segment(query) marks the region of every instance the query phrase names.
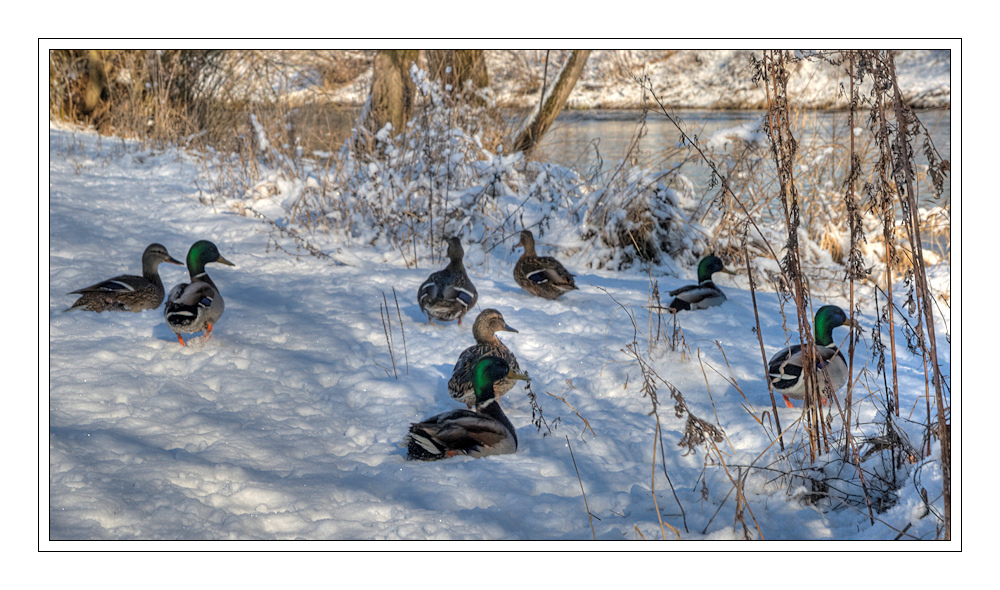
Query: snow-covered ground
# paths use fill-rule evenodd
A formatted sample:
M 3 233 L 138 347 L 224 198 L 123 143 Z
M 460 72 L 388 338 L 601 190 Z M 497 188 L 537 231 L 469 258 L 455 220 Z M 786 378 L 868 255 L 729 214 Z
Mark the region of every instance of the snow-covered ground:
M 191 156 L 174 150 L 152 151 L 83 131 L 54 128 L 50 130 L 48 337 L 48 512 L 49 539 L 467 539 L 518 540 L 637 539 L 727 540 L 743 537 L 731 478 L 755 465 L 746 480 L 744 520 L 753 538 L 839 540 L 935 539 L 937 520 L 920 497 L 926 488 L 931 511 L 941 512 L 941 477 L 937 454 L 902 469 L 893 504 L 870 520 L 867 509 L 837 487 L 855 480 L 847 467 L 829 476 L 830 498 L 808 504 L 801 482 L 779 476 L 805 467 L 798 459 L 782 460 L 757 419 L 770 420 L 770 403 L 753 324 L 753 307 L 745 275 L 718 279 L 730 300 L 721 307 L 681 316 L 687 351 L 671 351 L 663 340 L 649 348 L 649 277 L 641 272 L 591 271 L 564 257 L 582 289 L 553 302 L 530 296 L 513 283 L 510 246 L 487 253 L 466 243 L 466 264 L 479 293 L 478 310 L 496 307 L 519 333 L 501 335 L 526 371 L 552 433 L 533 424 L 532 406 L 520 385 L 502 400 L 521 442 L 517 454 L 479 459 L 459 458 L 427 464 L 406 461 L 399 444 L 411 422 L 457 407 L 447 394 L 447 381 L 459 353 L 471 343 L 472 312 L 461 325 L 426 324 L 414 298 L 418 285 L 437 267 L 407 268 L 397 253 L 316 237 L 335 261 L 275 251 L 268 225 L 199 202 L 198 169 Z M 184 349 L 165 325 L 161 309 L 137 313 L 62 313 L 74 300 L 67 292 L 118 274 L 138 274 L 140 253 L 149 242 L 161 242 L 178 260 L 199 239 L 211 239 L 236 267 L 208 266 L 226 299 L 226 312 L 208 341 L 196 337 Z M 655 443 L 655 424 L 638 363 L 622 351 L 634 339 L 645 361 L 682 393 L 691 412 L 726 432 L 717 452 L 679 447 L 687 418 L 675 418 L 667 386 L 658 384 L 664 448 Z M 923 364 L 901 348 L 899 376 L 905 430 L 918 446 L 923 416 Z M 858 432 L 877 433 L 881 401 L 881 378 L 866 372 L 856 393 Z M 757 293 L 768 357 L 788 340 L 774 293 Z M 874 371 L 870 333 L 875 309 L 860 317 L 864 330 L 854 363 Z M 166 288 L 188 279 L 182 267 L 160 266 Z M 950 375 L 951 350 L 941 326 L 937 345 L 945 373 Z M 655 276 L 663 293 L 695 278 L 692 270 L 683 278 Z M 787 429 L 802 413 L 779 402 L 780 423 Z M 791 427 L 785 445 L 798 445 L 804 431 Z M 392 357 L 383 318 L 382 302 L 388 302 Z M 866 467 L 877 472 L 882 453 L 875 452 Z M 543 238 L 540 253 L 555 253 Z M 638 335 L 625 310 L 635 315 Z

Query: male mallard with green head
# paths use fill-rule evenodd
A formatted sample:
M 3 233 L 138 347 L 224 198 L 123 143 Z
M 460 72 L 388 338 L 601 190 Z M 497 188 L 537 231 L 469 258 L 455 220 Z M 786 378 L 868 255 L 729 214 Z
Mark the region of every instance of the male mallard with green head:
M 579 289 L 575 284 L 574 275 L 567 271 L 559 261 L 551 257 L 540 257 L 536 255 L 534 236 L 529 230 L 523 230 L 520 235 L 520 240 L 512 249 L 523 247 L 524 251 L 514 266 L 513 275 L 518 285 L 531 294 L 548 299 L 553 300 L 572 290 Z
M 512 371 L 506 361 L 498 357 L 487 357 L 478 361 L 472 371 L 472 383 L 476 400 L 475 410 L 459 409 L 444 413 L 412 425 L 403 442 L 408 448 L 407 460 L 432 461 L 460 455 L 466 455 L 477 458 L 492 455 L 515 453 L 518 446 L 515 428 L 503 412 L 495 395 L 494 384 L 502 378 L 528 380 L 526 375 Z
M 672 313 L 683 310 L 697 310 L 720 305 L 726 300 L 726 295 L 712 282 L 712 275 L 716 272 L 720 272 L 733 275 L 735 273 L 725 268 L 722 260 L 712 254 L 700 260 L 698 268 L 698 285 L 685 285 L 668 293 L 674 298 L 667 308 Z
M 814 320 L 814 336 L 816 345 L 816 378 L 825 380 L 824 372 L 830 376 L 826 384 L 831 392 L 839 391 L 846 383 L 849 375 L 848 365 L 843 355 L 834 344 L 832 333 L 834 328 L 844 325 L 860 327 L 856 320 L 849 318 L 841 308 L 833 305 L 822 306 L 816 313 Z M 795 344 L 770 358 L 768 371 L 770 379 L 776 391 L 781 393 L 787 406 L 794 407 L 789 398 L 803 400 L 806 395 L 806 387 L 801 377 L 803 369 L 803 357 L 801 344 Z M 821 394 L 821 399 L 825 400 L 825 394 Z
M 458 237 L 452 237 L 447 240 L 449 264 L 445 269 L 431 274 L 418 290 L 418 303 L 421 310 L 428 316 L 428 324 L 433 319 L 440 321 L 449 321 L 457 319 L 460 326 L 463 316 L 474 307 L 478 297 L 476 290 L 466 272 L 463 262 L 464 250 Z
M 169 293 L 164 312 L 166 322 L 172 331 L 176 333 L 179 342 L 186 347 L 182 334 L 204 331 L 206 339 L 223 313 L 225 305 L 220 292 L 205 270 L 206 264 L 216 262 L 235 267 L 233 263 L 227 260 L 220 254 L 216 245 L 208 240 L 201 240 L 192 245 L 188 253 L 187 262 L 191 283 L 179 283 Z
M 507 324 L 502 314 L 497 309 L 486 309 L 479 314 L 474 323 L 472 330 L 476 343 L 462 352 L 458 359 L 448 384 L 449 393 L 451 397 L 471 407 L 476 403 L 476 397 L 472 383 L 472 371 L 477 362 L 483 358 L 493 356 L 501 358 L 509 365 L 511 372 L 519 373 L 520 369 L 515 356 L 509 349 L 496 335 L 496 331 L 519 332 Z M 498 399 L 509 391 L 515 385 L 516 379 L 504 377 L 494 384 L 494 393 Z
M 179 265 L 183 264 L 171 257 L 164 246 L 154 242 L 146 248 L 142 256 L 143 276 L 121 275 L 70 293 L 82 295 L 67 311 L 80 309 L 97 312 L 110 311 L 126 311 L 137 312 L 158 307 L 163 302 L 165 290 L 158 272 L 158 265 L 165 262 Z

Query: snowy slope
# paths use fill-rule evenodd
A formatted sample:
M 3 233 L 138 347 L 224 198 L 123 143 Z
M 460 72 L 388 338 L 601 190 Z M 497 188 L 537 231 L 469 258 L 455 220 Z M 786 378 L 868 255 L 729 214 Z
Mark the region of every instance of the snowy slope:
M 488 255 L 466 244 L 468 270 L 480 294 L 478 308 L 497 307 L 519 334 L 501 334 L 529 374 L 552 435 L 532 425 L 532 408 L 520 385 L 504 398 L 504 408 L 519 432 L 518 453 L 478 460 L 461 458 L 427 464 L 406 462 L 398 445 L 411 422 L 457 407 L 445 387 L 459 352 L 471 344 L 472 313 L 462 325 L 426 325 L 414 299 L 417 287 L 434 268 L 407 269 L 397 253 L 339 244 L 332 238 L 314 237 L 338 263 L 275 251 L 266 224 L 199 203 L 198 170 L 188 154 L 147 150 L 85 132 L 52 128 L 50 135 L 49 363 L 49 534 L 51 539 L 616 539 L 662 538 L 659 516 L 685 540 L 743 538 L 734 524 L 735 495 L 725 468 L 707 463 L 704 445 L 692 453 L 679 446 L 686 421 L 675 417 L 666 386 L 659 387 L 667 470 L 683 512 L 664 478 L 649 398 L 642 396 L 639 366 L 621 350 L 635 338 L 654 369 L 683 393 L 691 412 L 726 431 L 720 447 L 731 471 L 745 465 L 770 466 L 747 478 L 748 526 L 766 539 L 894 539 L 904 527 L 913 538 L 934 539 L 936 519 L 925 516 L 919 486 L 927 489 L 934 508 L 940 512 L 940 471 L 934 457 L 909 468 L 895 504 L 870 523 L 867 511 L 848 502 L 805 503 L 799 485 L 774 480 L 774 471 L 798 468 L 781 462 L 755 417 L 770 411 L 745 275 L 719 279 L 730 300 L 722 307 L 681 317 L 688 352 L 647 348 L 649 278 L 643 274 L 588 271 L 565 257 L 582 289 L 554 302 L 528 296 L 512 280 L 513 257 L 501 248 Z M 134 314 L 62 313 L 73 301 L 70 291 L 120 273 L 137 274 L 142 248 L 157 240 L 180 260 L 198 239 L 211 239 L 236 267 L 208 266 L 226 299 L 226 311 L 210 340 L 180 347 L 158 310 Z M 916 405 L 908 432 L 919 438 L 924 381 L 921 360 L 900 353 L 904 416 Z M 757 293 L 767 354 L 773 354 L 787 341 L 775 295 Z M 857 409 L 862 429 L 873 430 L 881 402 L 868 395 Z M 872 310 L 868 310 L 856 364 L 868 363 Z M 396 379 L 380 308 L 384 295 L 389 305 Z M 167 288 L 188 278 L 181 267 L 160 267 Z M 663 293 L 694 278 L 657 277 Z M 802 410 L 778 408 L 784 428 L 793 423 Z M 941 335 L 939 349 L 949 375 L 950 347 Z M 622 305 L 637 316 L 638 337 Z M 655 450 L 655 503 L 651 486 Z M 727 380 L 736 379 L 746 401 Z

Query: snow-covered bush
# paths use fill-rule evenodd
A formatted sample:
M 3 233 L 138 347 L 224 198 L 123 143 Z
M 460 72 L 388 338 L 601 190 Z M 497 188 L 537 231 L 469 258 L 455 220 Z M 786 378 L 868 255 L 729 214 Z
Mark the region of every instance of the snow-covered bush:
M 491 250 L 525 227 L 547 237 L 546 244 L 557 255 L 578 257 L 577 266 L 616 269 L 655 266 L 665 272 L 687 275 L 700 257 L 713 252 L 734 267 L 747 256 L 752 266 L 779 285 L 783 280 L 775 264 L 785 256 L 786 224 L 763 118 L 703 137 L 687 136 L 676 145 L 682 164 L 637 166 L 627 153 L 609 179 L 582 178 L 577 172 L 554 164 L 532 160 L 503 149 L 510 136 L 510 119 L 496 108 L 488 89 L 477 91 L 477 100 L 464 100 L 429 79 L 426 72 L 415 67 L 410 72 L 418 93 L 415 111 L 403 130 L 387 125 L 373 134 L 359 126 L 339 154 L 325 163 L 305 159 L 286 123 L 253 119 L 242 150 L 215 163 L 207 175 L 213 179 L 212 201 L 220 197 L 237 213 L 263 215 L 283 230 L 296 229 L 300 236 L 319 231 L 332 232 L 351 243 L 359 242 L 402 255 L 410 265 L 441 255 L 443 236 L 458 235 Z M 863 128 L 834 127 L 830 134 L 816 135 L 808 113 L 795 113 L 793 134 L 800 139 L 793 175 L 800 202 L 800 263 L 813 292 L 845 296 L 845 276 L 851 249 L 845 193 L 849 138 L 855 138 L 855 153 L 867 169 L 877 152 Z M 869 206 L 859 210 L 864 238 L 858 245 L 860 266 L 870 270 L 870 282 L 884 285 L 886 253 L 880 213 Z M 926 263 L 949 262 L 950 209 L 946 204 L 920 210 Z M 715 182 L 707 187 L 696 186 L 683 173 L 683 163 L 703 156 L 712 162 Z M 911 266 L 908 237 L 897 231 L 893 275 L 898 280 Z M 645 115 L 637 120 L 636 147 L 644 135 Z
M 585 266 L 621 269 L 638 264 L 664 264 L 671 268 L 694 265 L 705 249 L 707 231 L 701 223 L 692 222 L 688 211 L 698 206 L 693 184 L 676 169 L 657 173 L 634 166 L 616 181 L 600 187 L 590 184 L 569 168 L 527 159 L 521 153 L 504 153 L 508 119 L 498 115 L 487 90 L 478 92 L 479 101 L 459 100 L 428 79 L 426 72 L 414 67 L 410 73 L 418 91 L 418 108 L 402 131 L 388 124 L 373 134 L 359 127 L 346 143 L 333 165 L 324 168 L 269 140 L 269 131 L 253 118 L 253 134 L 240 154 L 217 159 L 206 171 L 233 211 L 263 216 L 283 231 L 298 228 L 299 234 L 335 230 L 346 239 L 400 253 L 411 266 L 423 258 L 439 256 L 444 236 L 459 235 L 490 250 L 525 228 L 550 238 L 547 242 L 567 254 L 586 251 Z
M 689 213 L 697 203 L 692 184 L 676 171 L 650 172 L 635 166 L 624 175 L 624 182 L 595 191 L 588 196 L 583 209 L 583 239 L 600 244 L 604 248 L 596 248 L 597 254 L 591 265 L 618 269 L 640 264 L 659 264 L 689 266 L 695 265 L 707 246 L 708 231 L 702 224 L 692 221 Z

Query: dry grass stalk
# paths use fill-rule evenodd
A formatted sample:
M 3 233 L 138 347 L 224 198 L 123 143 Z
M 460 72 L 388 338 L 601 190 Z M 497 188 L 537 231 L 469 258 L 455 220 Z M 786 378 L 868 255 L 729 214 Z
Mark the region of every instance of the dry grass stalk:
M 568 436 L 566 436 L 567 448 L 568 446 L 570 452 L 572 461 L 577 475 L 585 505 L 585 510 L 588 516 L 588 520 L 592 531 L 593 538 L 596 542 L 596 532 L 593 525 L 593 516 L 589 509 L 581 476 L 579 472 Z
M 661 437 L 660 426 L 657 420 L 653 443 L 653 451 L 651 475 L 651 493 L 654 504 L 654 509 L 657 515 L 663 540 L 666 540 L 664 525 L 656 497 L 655 486 L 656 460 L 657 440 Z
M 771 404 L 772 411 L 775 421 L 775 426 L 778 434 L 777 438 L 781 452 L 785 452 L 785 447 L 782 432 L 781 424 L 774 393 L 774 389 L 773 384 L 768 376 L 769 370 L 769 364 L 764 345 L 760 325 L 759 313 L 757 304 L 756 291 L 756 281 L 750 263 L 749 253 L 744 247 L 744 258 L 746 265 L 753 308 L 754 312 L 755 326 L 755 333 L 757 336 L 761 355 L 763 371 L 767 385 Z M 743 235 L 746 236 L 748 232 L 746 230 Z
M 586 418 L 582 416 L 576 408 L 566 400 L 566 396 L 557 396 L 547 391 L 545 393 L 550 396 L 561 401 L 569 407 L 584 423 L 584 429 L 581 434 L 585 433 L 588 429 L 596 439 L 597 436 L 589 422 Z M 568 379 L 567 381 L 572 389 L 572 384 Z
M 803 277 L 798 232 L 801 214 L 797 189 L 793 174 L 797 144 L 790 127 L 787 94 L 788 72 L 785 65 L 785 56 L 783 51 L 765 51 L 756 74 L 766 82 L 764 86 L 769 107 L 766 126 L 771 143 L 771 153 L 775 161 L 787 234 L 785 247 L 786 255 L 782 260 L 782 266 L 786 271 L 796 306 L 799 333 L 803 356 L 803 369 L 800 378 L 805 384 L 805 406 L 810 446 L 810 457 L 814 460 L 819 454 L 828 450 L 828 442 L 824 435 L 819 409 L 820 395 L 815 370 L 815 352 L 813 335 L 810 329 L 812 317 L 807 302 L 809 297 Z
M 380 305 L 380 315 L 388 348 L 389 349 L 394 377 L 398 379 L 398 373 L 396 367 L 394 349 L 391 334 L 391 318 L 389 314 L 387 302 L 384 292 L 383 293 L 383 301 Z
M 394 286 L 392 289 L 394 296 L 394 302 L 396 307 L 403 344 L 404 352 L 404 358 L 406 365 L 406 372 L 408 375 L 408 354 L 406 346 L 404 323 L 401 317 L 401 312 L 399 307 L 398 300 Z
M 556 429 L 562 418 L 557 416 L 551 425 L 544 417 L 542 407 L 538 402 L 536 394 L 531 389 L 531 382 L 527 381 L 525 385 L 530 406 L 532 410 L 532 422 L 536 427 L 536 432 L 541 432 L 542 427 L 545 426 L 546 432 L 542 433 L 543 438 L 553 433 L 553 430 Z
M 931 365 L 933 369 L 933 379 L 938 416 L 938 434 L 940 438 L 944 497 L 944 523 L 946 540 L 951 539 L 951 453 L 950 432 L 946 417 L 940 367 L 938 360 L 933 313 L 929 301 L 931 294 L 927 282 L 926 271 L 921 253 L 922 248 L 914 189 L 914 178 L 912 160 L 906 136 L 906 125 L 912 118 L 911 114 L 903 101 L 896 77 L 893 55 L 890 51 L 888 57 L 897 120 L 902 121 L 903 129 L 900 141 L 900 162 L 895 172 L 905 180 L 904 211 L 908 208 L 910 216 L 906 225 L 917 254 L 914 258 L 917 283 L 917 297 L 922 300 L 921 308 L 928 333 Z

